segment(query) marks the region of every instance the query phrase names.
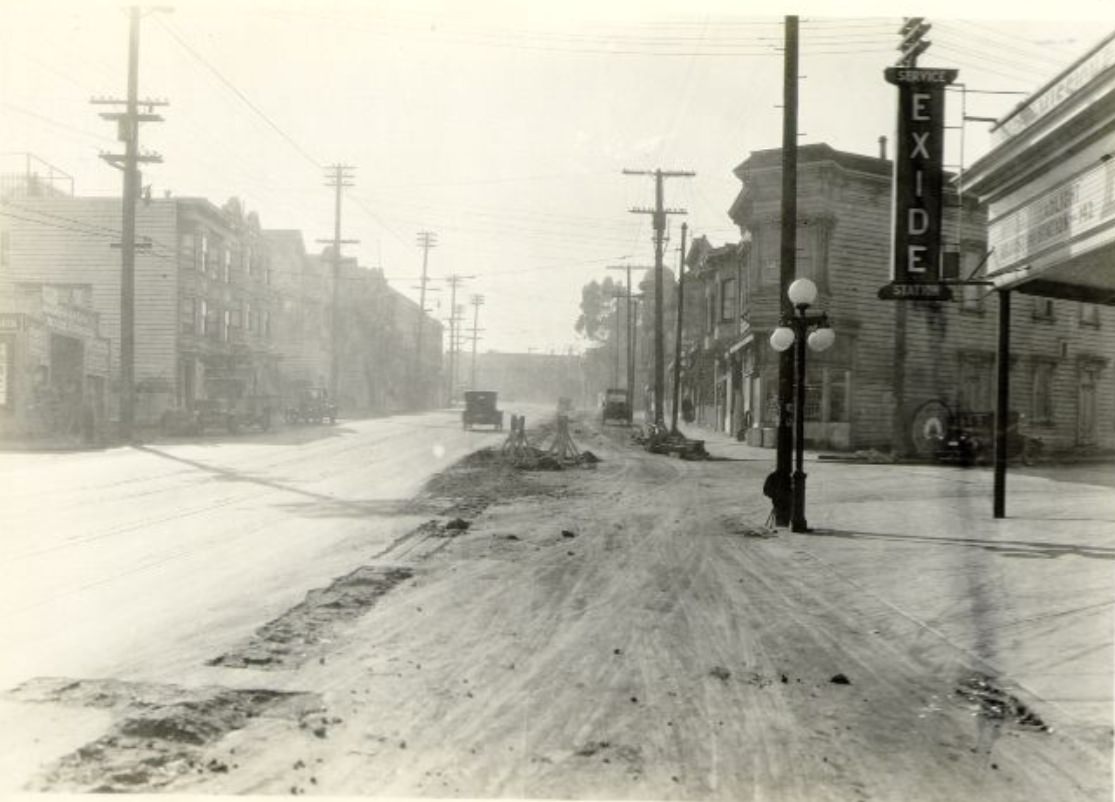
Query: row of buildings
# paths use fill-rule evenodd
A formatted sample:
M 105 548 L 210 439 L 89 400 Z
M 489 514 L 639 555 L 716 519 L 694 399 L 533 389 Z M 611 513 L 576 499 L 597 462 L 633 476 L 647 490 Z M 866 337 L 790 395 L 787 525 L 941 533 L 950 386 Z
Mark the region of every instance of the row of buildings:
M 808 358 L 805 411 L 806 438 L 812 446 L 837 449 L 916 448 L 927 405 L 945 405 L 955 413 L 991 413 L 995 408 L 998 324 L 1002 291 L 1015 297 L 1009 320 L 1010 409 L 1019 415 L 1021 430 L 1055 449 L 1115 448 L 1115 145 L 1115 36 L 1110 36 L 997 124 L 995 148 L 953 183 L 945 199 L 944 243 L 961 277 L 990 282 L 956 287 L 953 302 L 878 301 L 876 291 L 890 280 L 891 162 L 885 157 L 841 152 L 823 144 L 805 145 L 798 150 L 797 275 L 810 277 L 820 290 L 814 309 L 826 311 L 837 336 L 834 348 Z M 774 445 L 777 416 L 778 355 L 767 342 L 780 317 L 781 150 L 754 151 L 734 172 L 743 185 L 728 213 L 742 234 L 737 242 L 716 245 L 698 236 L 686 255 L 686 307 L 681 396 L 692 403 L 699 421 L 757 445 Z
M 280 410 L 304 387 L 330 388 L 336 356 L 336 400 L 344 413 L 372 414 L 427 407 L 438 402 L 443 326 L 387 284 L 382 272 L 343 258 L 335 267 L 331 252 L 309 254 L 299 230 L 268 230 L 234 198 L 220 207 L 205 199 L 167 196 L 137 203 L 134 375 L 137 425 L 155 426 L 175 412 L 190 411 L 205 400 L 235 405 L 251 398 Z M 90 427 L 105 429 L 117 414 L 119 379 L 121 201 L 106 197 L 75 197 L 28 176 L 6 178 L 0 204 L 0 437 L 87 434 Z M 422 354 L 417 354 L 418 326 L 424 326 Z

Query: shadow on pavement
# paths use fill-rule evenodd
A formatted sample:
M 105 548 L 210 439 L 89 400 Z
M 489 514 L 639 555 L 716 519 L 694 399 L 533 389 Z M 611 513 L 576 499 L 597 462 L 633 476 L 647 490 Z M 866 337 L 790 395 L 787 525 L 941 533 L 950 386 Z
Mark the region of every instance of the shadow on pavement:
M 158 435 L 146 441 L 145 446 L 162 445 L 178 445 L 185 444 L 203 446 L 213 446 L 231 443 L 281 445 L 298 445 L 356 433 L 356 430 L 339 425 L 315 424 L 309 424 L 302 426 L 287 426 L 263 432 L 254 430 L 243 430 L 235 434 L 222 431 L 215 431 L 194 435 Z
M 919 543 L 974 548 L 1003 556 L 1030 559 L 1048 559 L 1066 556 L 1075 556 L 1093 559 L 1115 560 L 1115 548 L 1109 548 L 1036 541 L 985 541 L 963 538 L 847 531 L 817 528 L 809 535 L 857 540 L 882 540 L 909 543 Z
M 281 505 L 293 512 L 310 517 L 361 517 L 371 515 L 399 515 L 421 513 L 421 508 L 410 500 L 348 500 L 299 488 L 273 480 L 211 465 L 171 454 L 146 445 L 136 445 L 136 450 L 164 459 L 180 463 L 211 474 L 223 480 L 255 484 L 304 497 L 313 501 Z

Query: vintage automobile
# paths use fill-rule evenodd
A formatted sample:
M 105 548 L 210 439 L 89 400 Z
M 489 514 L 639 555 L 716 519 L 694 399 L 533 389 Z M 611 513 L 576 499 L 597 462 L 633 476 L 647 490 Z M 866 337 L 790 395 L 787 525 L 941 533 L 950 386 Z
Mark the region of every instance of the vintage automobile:
M 324 388 L 316 387 L 305 387 L 300 390 L 294 400 L 285 408 L 285 417 L 288 423 L 294 424 L 301 423 L 310 423 L 319 424 L 327 421 L 331 424 L 336 423 L 337 413 L 337 406 L 329 400 L 328 392 Z
M 468 430 L 477 425 L 491 425 L 497 430 L 503 430 L 503 412 L 497 408 L 497 393 L 493 391 L 466 391 L 464 395 L 465 407 L 462 413 L 462 423 L 463 429 Z
M 270 431 L 277 402 L 275 395 L 245 393 L 245 381 L 233 378 L 215 378 L 206 382 L 207 398 L 194 399 L 187 407 L 165 411 L 160 420 L 161 433 L 172 435 L 199 435 L 217 429 L 235 434 L 248 427 L 254 427 L 262 431 Z
M 602 425 L 612 421 L 618 421 L 626 424 L 631 422 L 631 411 L 628 399 L 627 389 L 622 388 L 610 388 L 605 391 L 602 414 Z
M 990 462 L 994 456 L 995 421 L 993 412 L 967 412 L 954 409 L 944 401 L 933 399 L 922 404 L 915 412 L 913 418 L 912 441 L 916 455 L 939 462 L 967 466 Z M 1007 418 L 1007 460 L 1020 460 L 1028 466 L 1041 456 L 1044 446 L 1041 439 L 1025 435 L 1020 431 L 1021 415 L 1017 412 L 1010 412 Z

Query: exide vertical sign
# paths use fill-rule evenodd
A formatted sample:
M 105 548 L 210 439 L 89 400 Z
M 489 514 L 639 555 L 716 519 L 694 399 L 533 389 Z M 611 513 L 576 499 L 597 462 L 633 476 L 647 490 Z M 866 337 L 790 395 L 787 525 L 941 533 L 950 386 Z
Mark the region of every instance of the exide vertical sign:
M 941 285 L 940 252 L 942 221 L 942 169 L 945 99 L 945 87 L 956 79 L 958 70 L 905 67 L 892 67 L 885 70 L 885 79 L 899 87 L 898 124 L 894 172 L 893 200 L 894 204 L 893 266 L 892 285 L 880 291 L 880 298 L 949 298 L 948 288 Z

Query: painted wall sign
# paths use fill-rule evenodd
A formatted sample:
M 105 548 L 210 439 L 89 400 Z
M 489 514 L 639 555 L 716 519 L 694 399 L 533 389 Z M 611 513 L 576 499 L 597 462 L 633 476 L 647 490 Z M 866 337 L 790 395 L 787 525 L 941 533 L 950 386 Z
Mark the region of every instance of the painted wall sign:
M 885 79 L 898 87 L 898 125 L 893 180 L 893 217 L 892 280 L 900 284 L 940 282 L 940 253 L 943 185 L 942 170 L 945 107 L 945 87 L 954 81 L 958 73 L 955 69 L 892 67 L 885 70 Z
M 987 272 L 992 274 L 1009 269 L 1108 224 L 1115 222 L 1115 158 L 1094 166 L 1083 173 L 989 223 L 988 229 L 989 245 L 994 248 Z
M 993 143 L 997 144 L 1020 133 L 1053 111 L 1074 94 L 1082 89 L 1099 75 L 1115 67 L 1115 36 L 1112 36 L 1061 78 L 1037 93 L 992 130 Z

